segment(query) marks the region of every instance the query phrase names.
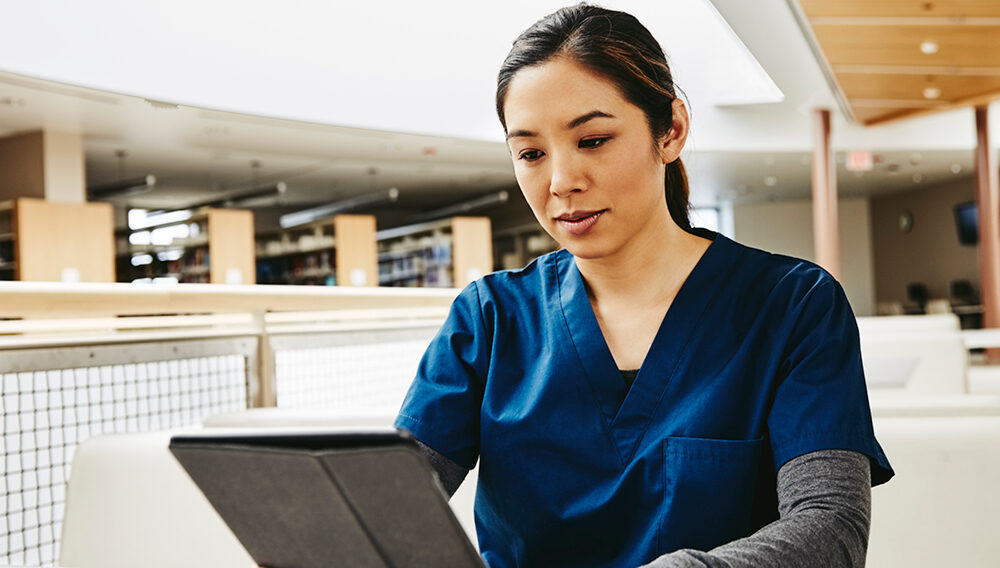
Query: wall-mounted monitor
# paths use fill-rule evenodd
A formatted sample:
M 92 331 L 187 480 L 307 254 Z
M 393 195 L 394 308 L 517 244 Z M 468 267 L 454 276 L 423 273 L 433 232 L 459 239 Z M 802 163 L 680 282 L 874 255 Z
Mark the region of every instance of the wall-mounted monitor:
M 975 200 L 955 205 L 954 210 L 956 226 L 959 240 L 962 245 L 976 245 L 978 242 L 978 227 L 977 208 Z

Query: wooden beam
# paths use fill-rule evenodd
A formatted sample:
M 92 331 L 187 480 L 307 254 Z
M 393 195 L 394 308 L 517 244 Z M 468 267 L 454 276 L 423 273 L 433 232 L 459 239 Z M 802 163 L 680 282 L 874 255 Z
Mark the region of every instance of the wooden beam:
M 996 328 L 1000 323 L 1000 260 L 1000 188 L 998 182 L 997 164 L 994 152 L 990 147 L 989 134 L 988 105 L 975 107 L 975 118 L 977 133 L 977 145 L 975 158 L 977 187 L 977 202 L 979 233 L 979 255 L 981 290 L 981 298 L 984 309 L 984 328 Z M 987 352 L 990 360 L 997 360 L 998 350 L 994 349 Z
M 812 163 L 812 186 L 815 256 L 817 263 L 839 280 L 841 276 L 841 263 L 839 241 L 838 210 L 835 171 L 830 141 L 831 127 L 831 118 L 829 109 L 815 109 L 813 113 L 813 125 L 814 153 Z

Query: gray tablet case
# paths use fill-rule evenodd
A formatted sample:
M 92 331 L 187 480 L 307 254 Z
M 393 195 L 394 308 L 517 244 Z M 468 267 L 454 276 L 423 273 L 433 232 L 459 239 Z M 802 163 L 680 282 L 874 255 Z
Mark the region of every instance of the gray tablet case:
M 313 568 L 337 566 L 367 568 L 441 567 L 484 568 L 482 561 L 451 510 L 433 472 L 409 434 L 393 430 L 359 432 L 219 434 L 196 434 L 173 436 L 169 448 L 257 563 L 270 568 Z

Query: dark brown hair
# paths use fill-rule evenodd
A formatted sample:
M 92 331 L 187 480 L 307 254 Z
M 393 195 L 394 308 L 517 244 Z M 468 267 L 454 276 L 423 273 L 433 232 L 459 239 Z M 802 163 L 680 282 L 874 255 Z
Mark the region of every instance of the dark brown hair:
M 614 83 L 626 99 L 644 112 L 654 140 L 661 140 L 673 125 L 672 101 L 677 98 L 671 72 L 662 48 L 648 30 L 631 14 L 581 3 L 558 10 L 535 23 L 517 38 L 499 70 L 496 97 L 497 113 L 506 133 L 504 105 L 510 82 L 521 68 L 542 64 L 555 57 L 565 57 L 577 62 Z M 665 182 L 666 200 L 671 218 L 683 229 L 690 232 L 689 207 L 689 190 L 685 168 L 679 158 L 666 165 Z

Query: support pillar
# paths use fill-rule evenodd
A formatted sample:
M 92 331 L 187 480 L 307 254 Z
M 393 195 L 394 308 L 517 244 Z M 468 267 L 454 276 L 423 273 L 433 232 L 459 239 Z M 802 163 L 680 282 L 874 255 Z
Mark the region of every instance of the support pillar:
M 830 141 L 831 126 L 830 111 L 826 109 L 815 109 L 813 115 L 814 153 L 812 163 L 812 192 L 815 257 L 817 263 L 839 280 L 841 279 L 841 258 L 840 254 L 838 208 L 836 184 L 836 173 Z
M 975 160 L 977 187 L 977 203 L 979 234 L 979 243 L 978 254 L 979 258 L 981 301 L 984 311 L 983 323 L 985 328 L 1000 328 L 998 309 L 1000 309 L 1000 192 L 996 158 L 990 146 L 988 122 L 988 105 L 975 107 L 975 116 L 977 135 L 977 144 Z M 986 351 L 991 362 L 1000 360 L 1000 349 L 990 349 Z

